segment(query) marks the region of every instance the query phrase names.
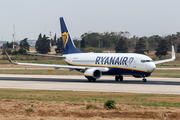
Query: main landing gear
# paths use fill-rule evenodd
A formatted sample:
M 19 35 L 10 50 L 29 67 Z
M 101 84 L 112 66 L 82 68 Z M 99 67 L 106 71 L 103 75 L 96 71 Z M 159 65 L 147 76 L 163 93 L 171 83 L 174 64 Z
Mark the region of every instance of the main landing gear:
M 123 81 L 123 76 L 121 75 L 116 75 L 115 77 L 115 81 Z
M 96 82 L 96 79 L 94 78 L 88 78 L 88 82 L 92 82 L 90 81 L 95 82 Z

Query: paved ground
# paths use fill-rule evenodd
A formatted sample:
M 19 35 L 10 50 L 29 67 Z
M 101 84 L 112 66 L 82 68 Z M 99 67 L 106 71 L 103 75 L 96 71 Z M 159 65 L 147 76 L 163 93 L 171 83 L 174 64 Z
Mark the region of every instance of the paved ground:
M 123 82 L 117 82 L 115 81 L 113 76 L 104 76 L 99 80 L 95 82 L 87 82 L 87 80 L 83 77 L 85 76 L 75 76 L 49 75 L 18 75 L 4 74 L 0 74 L 0 88 L 11 88 L 30 89 L 34 89 L 55 90 L 64 90 L 85 91 L 94 91 L 115 92 L 123 92 L 144 93 L 149 93 L 170 94 L 180 94 L 180 78 L 158 78 L 148 77 L 147 80 L 149 80 L 145 83 L 142 83 L 141 78 L 125 77 Z

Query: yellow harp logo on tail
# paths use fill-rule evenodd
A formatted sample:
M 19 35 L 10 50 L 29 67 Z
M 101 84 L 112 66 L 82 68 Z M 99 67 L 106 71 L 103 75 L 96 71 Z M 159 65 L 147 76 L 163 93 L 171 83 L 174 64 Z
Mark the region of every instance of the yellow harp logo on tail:
M 63 34 L 62 32 L 62 37 L 64 45 L 64 48 L 66 48 L 66 45 L 68 41 L 69 37 L 68 32 L 66 33 L 65 31 Z

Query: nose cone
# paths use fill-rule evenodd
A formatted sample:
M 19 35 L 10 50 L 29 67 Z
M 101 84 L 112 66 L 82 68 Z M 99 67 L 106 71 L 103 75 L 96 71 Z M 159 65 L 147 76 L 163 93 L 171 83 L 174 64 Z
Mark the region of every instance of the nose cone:
M 152 63 L 149 63 L 147 67 L 147 71 L 152 72 L 156 69 L 156 64 L 155 66 L 154 62 L 150 62 Z

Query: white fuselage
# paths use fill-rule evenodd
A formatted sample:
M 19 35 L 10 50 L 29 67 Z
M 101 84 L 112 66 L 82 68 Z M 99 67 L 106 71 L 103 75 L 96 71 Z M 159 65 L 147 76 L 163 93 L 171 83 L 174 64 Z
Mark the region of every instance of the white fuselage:
M 154 71 L 156 67 L 154 63 L 151 58 L 145 55 L 132 53 L 75 53 L 77 54 L 73 54 L 63 55 L 67 57 L 66 58 L 65 61 L 70 65 L 82 66 L 97 67 L 107 67 L 111 69 L 117 68 L 115 69 L 117 70 L 113 70 L 113 72 L 118 70 L 121 69 L 119 74 L 133 74 L 137 74 L 138 70 L 140 72 L 150 73 Z M 128 71 L 135 71 L 133 72 L 132 73 Z M 128 72 L 124 72 L 125 70 Z M 123 71 L 122 73 L 121 72 L 122 71 Z M 117 74 L 116 72 L 115 74 Z

